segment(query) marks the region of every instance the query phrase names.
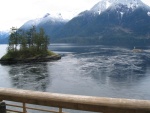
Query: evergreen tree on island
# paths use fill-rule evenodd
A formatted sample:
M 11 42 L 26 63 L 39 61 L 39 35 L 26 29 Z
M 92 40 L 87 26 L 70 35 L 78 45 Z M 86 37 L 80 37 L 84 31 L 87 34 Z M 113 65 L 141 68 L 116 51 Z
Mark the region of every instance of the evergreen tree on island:
M 34 60 L 38 58 L 41 58 L 40 61 L 44 61 L 43 58 L 47 58 L 51 56 L 55 56 L 59 57 L 56 54 L 48 50 L 48 47 L 50 43 L 50 39 L 45 33 L 43 28 L 40 28 L 39 32 L 37 32 L 35 26 L 33 26 L 29 31 L 19 30 L 14 27 L 11 28 L 11 33 L 9 37 L 9 44 L 7 49 L 7 53 L 1 58 L 1 62 L 3 60 L 7 60 L 9 61 L 13 59 L 14 61 L 14 59 L 19 61 L 19 60 L 23 61 L 25 59 L 30 59 Z

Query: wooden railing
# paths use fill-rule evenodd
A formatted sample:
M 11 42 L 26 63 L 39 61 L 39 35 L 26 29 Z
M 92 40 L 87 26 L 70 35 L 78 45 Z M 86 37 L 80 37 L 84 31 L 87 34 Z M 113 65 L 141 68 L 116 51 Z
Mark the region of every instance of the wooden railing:
M 89 111 L 107 113 L 150 113 L 150 101 L 148 100 L 139 100 L 129 99 L 109 98 L 94 97 L 88 96 L 83 96 L 73 95 L 61 94 L 44 92 L 32 91 L 26 90 L 22 90 L 6 88 L 0 88 L 0 100 L 6 103 L 6 107 L 10 106 L 15 107 L 21 108 L 22 110 L 23 111 L 18 111 L 7 109 L 7 111 L 9 111 L 21 113 L 27 113 L 29 109 L 49 112 L 56 113 L 63 113 L 62 108 L 69 109 L 78 110 Z M 26 104 L 30 104 L 46 106 L 51 107 L 57 107 L 59 111 L 43 110 L 43 109 L 27 107 Z M 22 106 L 18 105 L 15 105 L 7 104 L 7 101 L 19 102 L 22 103 Z

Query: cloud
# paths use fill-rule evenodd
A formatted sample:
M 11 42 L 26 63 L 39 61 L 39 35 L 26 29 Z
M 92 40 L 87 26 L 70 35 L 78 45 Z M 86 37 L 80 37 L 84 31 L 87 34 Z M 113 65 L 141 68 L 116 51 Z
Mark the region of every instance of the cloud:
M 24 22 L 28 20 L 37 18 L 41 17 L 47 13 L 62 13 L 62 16 L 69 19 L 70 18 L 82 11 L 88 9 L 94 5 L 98 0 L 80 0 L 82 1 L 74 0 L 4 0 L 0 2 L 0 11 L 1 17 L 0 26 L 0 30 L 3 29 L 8 29 L 13 26 L 15 26 L 20 27 Z M 93 2 L 95 1 L 95 3 Z
M 82 11 L 90 9 L 90 8 L 98 2 L 101 0 L 98 0 L 60 0 L 1 0 L 0 3 L 0 11 L 1 17 L 0 26 L 0 30 L 8 29 L 13 26 L 15 26 L 19 27 L 25 22 L 31 19 L 39 18 L 44 16 L 47 13 L 61 13 L 63 17 L 68 18 L 68 19 L 71 18 L 76 15 Z M 143 1 L 150 4 L 150 1 L 148 0 L 141 0 Z

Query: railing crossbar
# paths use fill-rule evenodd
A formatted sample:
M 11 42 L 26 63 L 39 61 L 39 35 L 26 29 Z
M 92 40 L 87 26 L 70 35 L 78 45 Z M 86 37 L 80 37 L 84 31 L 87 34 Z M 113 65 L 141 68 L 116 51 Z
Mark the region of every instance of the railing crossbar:
M 38 109 L 38 108 L 26 107 L 26 109 L 34 110 L 47 112 L 58 113 L 66 113 L 64 112 L 59 112 L 51 110 Z
M 65 113 L 67 112 L 62 112 L 62 108 L 59 108 L 59 112 L 58 111 L 50 110 L 42 109 L 30 107 L 26 107 L 25 105 L 25 110 L 33 110 L 47 112 L 54 113 Z M 23 108 L 23 106 L 15 105 L 10 104 L 6 104 L 6 106 L 14 107 L 19 108 Z M 6 110 L 8 111 L 20 113 L 25 113 L 23 112 L 17 111 L 8 109 Z
M 11 112 L 19 113 L 23 113 L 24 112 L 14 110 L 6 109 L 6 111 Z
M 23 108 L 23 106 L 15 105 L 10 104 L 6 104 L 6 106 L 16 107 L 19 108 Z

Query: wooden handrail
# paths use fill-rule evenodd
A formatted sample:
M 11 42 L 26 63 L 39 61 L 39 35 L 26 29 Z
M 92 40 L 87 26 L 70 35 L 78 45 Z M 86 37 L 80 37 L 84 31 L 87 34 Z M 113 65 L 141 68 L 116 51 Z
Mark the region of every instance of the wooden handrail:
M 91 111 L 95 112 L 112 113 L 150 113 L 150 101 L 148 100 L 142 100 L 128 99 L 110 98 L 97 97 L 87 96 L 72 95 L 64 94 L 51 93 L 45 92 L 33 91 L 7 88 L 0 88 L 0 100 L 5 100 L 17 102 L 32 104 L 39 105 L 49 106 L 54 107 L 71 109 L 78 110 Z

